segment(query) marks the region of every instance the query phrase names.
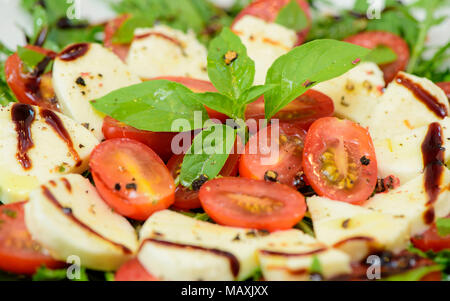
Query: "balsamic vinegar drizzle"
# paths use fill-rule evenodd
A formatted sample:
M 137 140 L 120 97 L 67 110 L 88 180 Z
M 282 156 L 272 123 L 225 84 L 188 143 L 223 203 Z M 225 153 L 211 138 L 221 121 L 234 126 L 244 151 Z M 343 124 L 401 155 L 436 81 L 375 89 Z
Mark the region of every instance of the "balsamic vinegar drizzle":
M 78 43 L 80 44 L 75 44 L 70 46 L 65 49 L 59 54 L 59 58 L 64 61 L 71 61 L 76 59 L 86 54 L 89 49 L 89 44 L 87 43 Z
M 18 146 L 18 150 L 16 154 L 17 159 L 23 168 L 23 169 L 27 170 L 32 167 L 32 162 L 27 153 L 34 145 L 32 138 L 31 126 L 35 119 L 35 111 L 32 106 L 27 104 L 16 103 L 12 106 L 11 113 L 12 120 L 15 124 L 15 129 L 17 133 Z

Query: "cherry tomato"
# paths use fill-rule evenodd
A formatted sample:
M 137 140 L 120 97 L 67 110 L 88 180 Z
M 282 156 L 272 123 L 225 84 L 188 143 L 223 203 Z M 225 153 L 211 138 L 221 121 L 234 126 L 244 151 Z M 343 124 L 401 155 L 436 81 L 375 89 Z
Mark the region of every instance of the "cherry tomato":
M 283 184 L 294 185 L 294 181 L 296 177 L 302 170 L 302 157 L 304 144 L 304 140 L 306 136 L 306 131 L 291 124 L 280 124 L 279 133 L 272 133 L 276 127 L 270 126 L 262 129 L 256 135 L 252 136 L 246 146 L 244 154 L 241 157 L 239 168 L 240 176 L 247 178 L 262 180 L 277 181 Z M 267 153 L 267 147 L 270 147 L 271 151 Z M 272 138 L 279 139 L 274 141 Z
M 375 48 L 378 46 L 386 46 L 392 49 L 397 55 L 397 60 L 394 62 L 380 66 L 384 73 L 384 77 L 386 82 L 387 83 L 391 82 L 395 77 L 399 71 L 405 70 L 408 63 L 410 57 L 410 53 L 408 44 L 400 37 L 392 33 L 383 31 L 368 31 L 370 32 L 365 32 L 354 35 L 345 39 L 345 41 L 354 44 L 371 49 Z
M 334 112 L 334 104 L 330 97 L 320 92 L 311 89 L 290 103 L 276 114 L 272 119 L 279 119 L 280 123 L 291 123 L 307 130 L 314 121 L 320 118 L 332 116 Z M 247 120 L 251 119 L 260 120 L 265 118 L 264 103 L 264 99 L 261 98 L 256 101 L 248 105 L 245 114 Z
M 438 252 L 446 249 L 450 249 L 450 235 L 442 236 L 438 233 L 437 228 L 435 223 L 429 229 L 422 234 L 414 237 L 411 240 L 414 246 L 421 250 L 425 252 L 431 250 L 435 252 Z
M 189 78 L 183 77 L 176 77 L 169 76 L 165 77 L 162 77 L 150 79 L 152 80 L 163 79 L 176 82 L 182 84 L 192 90 L 193 92 L 198 93 L 213 92 L 217 92 L 217 91 L 213 84 L 207 81 Z M 215 119 L 220 120 L 223 124 L 227 120 L 228 116 L 224 114 L 211 109 L 205 106 L 210 119 Z
M 254 1 L 240 12 L 238 16 L 235 19 L 232 26 L 245 16 L 248 15 L 254 16 L 262 19 L 268 22 L 275 22 L 281 9 L 285 7 L 291 0 L 258 0 Z M 311 16 L 308 2 L 303 0 L 296 0 L 305 13 L 308 19 L 308 23 L 311 24 Z M 307 28 L 297 33 L 297 41 L 296 45 L 301 45 L 305 40 L 310 28 L 309 24 Z
M 333 117 L 327 117 L 318 120 L 313 123 L 306 136 L 303 157 L 303 170 L 309 182 L 313 188 L 320 196 L 324 196 L 332 199 L 356 204 L 360 204 L 369 198 L 373 192 L 377 182 L 377 164 L 375 152 L 371 137 L 368 131 L 355 123 L 347 120 L 343 120 Z
M 35 105 L 54 110 L 59 110 L 52 84 L 51 83 L 51 73 L 43 74 L 37 74 L 25 73 L 23 63 L 17 53 L 13 54 L 14 55 L 9 56 L 5 63 L 5 73 L 7 82 L 19 102 L 28 104 Z M 53 52 L 33 45 L 28 45 L 24 47 L 43 54 L 47 56 L 50 60 L 52 59 L 57 55 Z M 42 69 L 39 73 L 44 71 Z
M 90 165 L 94 181 L 98 191 L 102 198 L 118 213 L 137 220 L 146 220 L 153 212 L 166 209 L 172 205 L 174 201 L 175 186 L 174 181 L 169 171 L 162 160 L 150 148 L 143 144 L 134 140 L 122 138 L 107 140 L 96 147 L 91 154 Z
M 116 273 L 114 279 L 116 281 L 158 281 L 158 279 L 149 273 L 147 271 L 141 264 L 137 258 L 134 258 L 122 265 Z
M 24 203 L 17 203 L 13 204 L 5 205 L 0 206 L 0 270 L 16 274 L 33 275 L 40 266 L 45 266 L 49 268 L 62 268 L 64 264 L 53 259 L 48 255 L 36 241 L 32 240 L 31 236 L 26 227 L 24 219 Z
M 163 161 L 167 161 L 173 155 L 171 147 L 172 139 L 179 133 L 159 132 L 155 132 L 140 130 L 133 127 L 127 125 L 112 118 L 107 115 L 104 120 L 102 131 L 106 139 L 126 138 L 135 140 L 140 142 L 148 146 L 160 156 Z
M 123 14 L 114 19 L 111 20 L 106 24 L 104 32 L 104 46 L 111 49 L 122 61 L 125 61 L 128 55 L 130 44 L 121 44 L 113 43 L 113 38 L 115 34 L 125 21 L 131 17 L 127 14 Z
M 175 195 L 175 202 L 173 206 L 177 209 L 184 210 L 189 210 L 199 208 L 201 208 L 201 204 L 198 196 L 200 191 L 195 191 L 181 185 L 179 185 L 176 190 Z M 238 171 L 238 164 L 240 156 L 238 153 L 232 153 L 229 157 L 225 164 L 220 173 L 221 176 L 236 176 Z M 184 158 L 184 153 L 179 155 L 175 155 L 171 158 L 167 164 L 167 166 L 173 177 L 173 178 L 177 178 L 179 176 L 181 169 L 181 165 Z
M 450 102 L 450 82 L 439 82 L 441 83 L 436 83 L 436 85 L 437 85 L 444 91 L 446 95 Z
M 302 194 L 287 186 L 279 183 L 232 177 L 224 177 L 215 179 L 207 182 L 201 187 L 199 196 L 202 206 L 208 215 L 216 222 L 223 225 L 235 227 L 241 227 L 272 231 L 290 229 L 302 219 L 306 210 L 306 206 L 305 199 Z

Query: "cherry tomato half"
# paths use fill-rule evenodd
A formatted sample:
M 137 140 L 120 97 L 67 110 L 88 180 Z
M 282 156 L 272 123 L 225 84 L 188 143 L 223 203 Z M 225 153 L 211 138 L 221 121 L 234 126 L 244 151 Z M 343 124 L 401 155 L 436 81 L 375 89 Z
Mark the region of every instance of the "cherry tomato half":
M 347 120 L 343 120 L 333 117 L 327 117 L 317 120 L 311 127 L 306 136 L 303 157 L 303 170 L 309 182 L 313 188 L 320 196 L 324 196 L 332 199 L 356 204 L 360 204 L 369 198 L 375 188 L 377 181 L 377 164 L 375 152 L 371 137 L 368 131 L 357 124 Z
M 349 37 L 345 39 L 345 41 L 354 44 L 371 49 L 375 48 L 378 46 L 386 46 L 392 49 L 397 55 L 397 60 L 394 62 L 380 66 L 384 73 L 384 78 L 386 83 L 391 82 L 395 77 L 399 71 L 405 70 L 408 63 L 410 57 L 410 53 L 408 44 L 400 37 L 392 33 L 383 31 L 370 31 L 357 34 Z
M 111 20 L 106 24 L 104 32 L 104 46 L 111 49 L 122 61 L 125 61 L 128 55 L 130 44 L 121 44 L 113 43 L 113 38 L 115 34 L 126 20 L 130 18 L 130 14 L 119 15 L 117 18 Z
M 105 201 L 118 213 L 137 220 L 146 220 L 153 212 L 166 209 L 172 205 L 174 201 L 175 186 L 174 181 L 169 171 L 157 154 L 144 144 L 130 139 L 113 139 L 107 140 L 96 147 L 91 154 L 90 166 L 92 171 L 93 178 L 99 193 Z
M 235 19 L 233 25 L 237 23 L 241 19 L 245 16 L 248 15 L 254 16 L 262 19 L 268 22 L 275 22 L 281 9 L 287 5 L 291 0 L 257 0 L 254 1 L 241 11 Z M 308 19 L 308 22 L 311 23 L 311 16 L 308 2 L 303 0 L 296 0 L 305 13 Z M 296 45 L 301 45 L 305 40 L 311 26 L 307 26 L 309 27 L 297 33 L 297 41 Z
M 436 83 L 436 85 L 437 85 L 444 91 L 446 95 L 450 102 L 450 82 L 439 82 L 441 83 Z
M 425 252 L 431 250 L 435 252 L 438 252 L 446 249 L 450 249 L 450 234 L 448 235 L 442 236 L 438 233 L 437 228 L 435 222 L 429 229 L 422 234 L 414 237 L 411 240 L 414 246 L 421 250 Z
M 273 119 L 279 119 L 280 123 L 291 123 L 307 130 L 314 121 L 320 118 L 332 116 L 334 112 L 334 104 L 330 97 L 320 92 L 311 89 L 290 103 L 276 114 L 274 115 Z M 264 99 L 262 98 L 248 105 L 247 107 L 245 116 L 247 120 L 251 119 L 260 120 L 265 118 L 264 103 Z
M 114 279 L 116 281 L 158 281 L 158 279 L 149 273 L 147 271 L 141 264 L 137 258 L 134 258 L 122 265 L 116 273 Z
M 25 73 L 23 63 L 17 53 L 13 54 L 14 55 L 9 56 L 5 63 L 5 73 L 7 82 L 19 102 L 42 107 L 54 110 L 59 110 L 52 84 L 51 83 L 51 73 L 43 74 L 37 74 Z M 47 56 L 51 60 L 57 55 L 53 52 L 33 45 L 27 45 L 25 48 L 38 52 Z
M 232 177 L 224 177 L 215 179 L 207 182 L 201 187 L 199 197 L 203 208 L 210 217 L 219 224 L 235 227 L 241 227 L 272 231 L 290 229 L 302 219 L 305 213 L 306 207 L 305 199 L 302 194 L 287 186 L 279 183 Z
M 55 260 L 43 251 L 42 247 L 37 242 L 32 240 L 31 236 L 26 227 L 24 217 L 24 203 L 17 203 L 13 204 L 5 205 L 0 206 L 0 270 L 16 274 L 33 275 L 40 266 L 45 266 L 49 268 L 60 268 L 64 266 L 64 263 Z
M 297 175 L 302 169 L 302 157 L 304 144 L 304 140 L 306 136 L 306 131 L 289 124 L 280 124 L 279 128 L 271 126 L 262 129 L 256 135 L 252 136 L 246 146 L 244 154 L 241 157 L 239 168 L 240 176 L 247 178 L 262 180 L 277 181 L 283 184 L 294 185 L 294 180 Z M 279 130 L 279 133 L 273 133 L 273 130 Z M 270 152 L 267 151 L 267 147 L 270 147 Z M 273 138 L 279 139 L 274 141 Z

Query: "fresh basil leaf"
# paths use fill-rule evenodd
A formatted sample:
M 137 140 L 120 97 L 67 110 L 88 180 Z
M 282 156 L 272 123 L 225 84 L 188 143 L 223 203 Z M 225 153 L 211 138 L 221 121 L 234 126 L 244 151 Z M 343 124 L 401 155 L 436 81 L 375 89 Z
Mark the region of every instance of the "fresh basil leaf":
M 312 274 L 322 274 L 323 270 L 319 259 L 318 256 L 314 256 L 313 259 L 313 260 L 309 269 L 309 272 Z
M 45 266 L 41 266 L 32 277 L 33 282 L 34 281 L 55 281 L 68 280 L 67 275 L 67 269 L 55 269 L 57 270 L 49 269 Z M 80 279 L 74 279 L 74 281 L 89 281 L 85 268 L 81 267 L 80 270 Z
M 308 19 L 305 13 L 296 0 L 291 0 L 286 6 L 281 9 L 279 13 L 275 22 L 276 23 L 293 30 L 298 32 L 308 27 Z
M 368 0 L 356 0 L 354 5 L 353 10 L 354 11 L 361 14 L 366 14 L 369 8 L 369 4 Z
M 146 18 L 139 16 L 133 16 L 125 21 L 115 33 L 112 40 L 115 43 L 121 44 L 125 44 L 129 43 L 133 40 L 134 36 L 134 33 L 136 28 L 145 27 L 152 27 L 154 23 L 147 18 Z
M 31 43 L 35 45 L 37 41 L 43 30 L 48 30 L 49 23 L 48 20 L 47 13 L 43 7 L 39 5 L 36 5 L 33 10 L 33 34 L 31 38 Z
M 155 80 L 145 82 L 113 91 L 107 95 L 92 102 L 93 107 L 99 111 L 129 125 L 139 129 L 157 132 L 177 132 L 180 130 L 172 128 L 175 121 L 181 120 L 188 122 L 191 130 L 202 128 L 202 124 L 198 124 L 193 121 L 197 111 L 203 116 L 207 116 L 206 110 L 202 104 L 198 102 L 194 92 L 182 85 L 175 82 L 164 80 Z
M 205 93 L 198 93 L 195 95 L 198 101 L 201 103 L 214 110 L 224 114 L 232 118 L 235 108 L 235 102 L 231 99 L 226 96 L 219 93 L 213 92 L 207 92 Z
M 17 53 L 23 63 L 25 67 L 27 72 L 32 72 L 36 67 L 46 56 L 43 54 L 30 49 L 19 46 L 17 48 Z
M 190 149 L 184 157 L 180 174 L 180 181 L 183 186 L 189 187 L 202 176 L 208 179 L 214 179 L 219 173 L 227 160 L 236 139 L 236 133 L 232 128 L 222 124 L 216 124 L 204 130 L 194 138 L 193 142 Z
M 239 102 L 241 104 L 249 104 L 255 101 L 264 94 L 278 86 L 279 85 L 272 84 L 268 84 L 266 85 L 262 85 L 254 86 L 244 92 Z
M 269 70 L 266 79 L 266 84 L 274 84 L 279 85 L 265 94 L 265 115 L 268 120 L 284 107 L 316 84 L 339 76 L 345 73 L 357 65 L 360 59 L 368 55 L 370 50 L 356 45 L 334 40 L 316 40 L 295 48 L 288 53 L 282 56 L 276 60 Z
M 439 235 L 443 237 L 450 235 L 450 218 L 440 218 L 436 220 L 436 225 L 438 232 Z
M 243 93 L 253 85 L 255 73 L 255 65 L 253 61 L 247 54 L 246 48 L 241 41 L 239 37 L 232 32 L 229 28 L 224 28 L 220 35 L 211 42 L 208 55 L 208 74 L 212 83 L 220 93 L 234 100 L 240 99 Z
M 391 63 L 397 60 L 397 54 L 389 47 L 380 45 L 373 49 L 364 59 L 364 61 L 370 61 L 375 63 L 379 65 Z
M 417 268 L 401 274 L 390 276 L 381 280 L 385 281 L 418 281 L 428 274 L 432 272 L 441 271 L 442 267 L 438 265 L 434 265 L 432 266 L 428 266 Z

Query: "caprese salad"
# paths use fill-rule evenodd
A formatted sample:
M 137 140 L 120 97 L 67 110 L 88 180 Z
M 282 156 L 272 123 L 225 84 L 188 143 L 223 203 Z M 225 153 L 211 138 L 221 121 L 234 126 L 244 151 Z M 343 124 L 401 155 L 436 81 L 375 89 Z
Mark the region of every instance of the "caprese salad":
M 2 46 L 0 97 L 0 279 L 154 281 L 197 280 L 449 280 L 450 264 L 450 120 L 449 116 L 450 70 L 448 64 L 449 43 L 431 58 L 425 59 L 427 31 L 439 22 L 433 17 L 446 1 L 418 1 L 411 5 L 388 0 L 379 20 L 366 17 L 367 1 L 357 1 L 353 9 L 331 16 L 318 13 L 318 1 L 292 0 L 237 1 L 233 8 L 223 11 L 207 1 L 122 0 L 113 5 L 119 16 L 103 25 L 65 18 L 67 7 L 60 0 L 22 1 L 34 19 L 34 31 L 27 34 L 29 44 L 13 52 Z M 420 22 L 409 13 L 414 8 L 422 9 L 427 17 Z

